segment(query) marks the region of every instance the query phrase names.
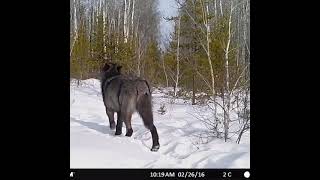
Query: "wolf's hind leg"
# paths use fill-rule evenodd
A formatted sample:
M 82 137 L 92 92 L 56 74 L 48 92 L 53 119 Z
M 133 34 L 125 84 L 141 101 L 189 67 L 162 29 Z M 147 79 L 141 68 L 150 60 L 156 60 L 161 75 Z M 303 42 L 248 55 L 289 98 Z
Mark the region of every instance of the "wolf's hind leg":
M 133 130 L 131 124 L 132 113 L 128 112 L 130 113 L 126 113 L 123 118 L 126 126 L 126 134 L 125 136 L 131 137 L 133 133 Z
M 117 112 L 117 119 L 116 130 L 115 135 L 121 135 L 122 133 L 122 128 L 123 120 L 122 122 L 121 112 Z
M 111 129 L 115 129 L 114 113 L 115 112 L 111 110 L 106 108 L 106 112 L 109 120 L 110 128 Z

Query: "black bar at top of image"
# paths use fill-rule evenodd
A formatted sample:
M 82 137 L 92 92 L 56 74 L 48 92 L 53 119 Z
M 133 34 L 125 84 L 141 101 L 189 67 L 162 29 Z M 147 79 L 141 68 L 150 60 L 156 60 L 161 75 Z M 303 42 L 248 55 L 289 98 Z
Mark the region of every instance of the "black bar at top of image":
M 249 177 L 245 177 L 244 174 L 247 170 L 250 174 L 251 173 L 250 169 L 70 169 L 70 180 L 96 180 L 131 179 L 170 179 L 174 180 L 175 179 L 179 180 L 186 179 L 213 180 L 217 179 L 221 180 L 225 179 L 240 180 L 252 179 L 251 174 Z

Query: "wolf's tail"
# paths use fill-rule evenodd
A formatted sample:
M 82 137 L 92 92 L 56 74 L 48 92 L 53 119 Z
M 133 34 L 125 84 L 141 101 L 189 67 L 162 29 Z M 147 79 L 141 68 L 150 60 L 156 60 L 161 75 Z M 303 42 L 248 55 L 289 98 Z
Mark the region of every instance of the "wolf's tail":
M 137 105 L 136 108 L 139 114 L 143 120 L 144 124 L 148 129 L 152 129 L 153 127 L 153 122 L 152 105 L 152 101 L 150 89 L 149 88 L 148 92 L 144 92 L 143 94 L 137 95 L 139 96 L 137 101 Z M 148 89 L 149 87 L 147 83 Z

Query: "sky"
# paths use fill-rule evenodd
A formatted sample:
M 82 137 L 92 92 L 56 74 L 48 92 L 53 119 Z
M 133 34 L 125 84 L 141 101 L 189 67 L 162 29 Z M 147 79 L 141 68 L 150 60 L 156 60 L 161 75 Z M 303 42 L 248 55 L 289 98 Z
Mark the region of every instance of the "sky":
M 161 32 L 161 46 L 162 50 L 164 47 L 164 43 L 168 43 L 170 35 L 170 34 L 173 30 L 173 22 L 168 22 L 162 17 L 168 17 L 176 15 L 177 11 L 175 0 L 159 0 L 159 11 L 161 14 L 160 30 Z

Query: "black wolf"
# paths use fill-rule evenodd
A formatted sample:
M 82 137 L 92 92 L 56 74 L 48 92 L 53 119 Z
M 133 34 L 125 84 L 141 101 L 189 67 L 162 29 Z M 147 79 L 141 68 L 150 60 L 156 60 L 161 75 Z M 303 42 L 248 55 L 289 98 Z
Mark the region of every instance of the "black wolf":
M 124 121 L 126 128 L 126 136 L 132 136 L 133 130 L 131 124 L 131 118 L 133 113 L 137 111 L 141 117 L 144 123 L 145 127 L 149 129 L 151 133 L 153 142 L 152 146 L 151 151 L 156 151 L 160 148 L 159 139 L 158 135 L 157 130 L 153 123 L 153 119 L 151 99 L 151 93 L 149 85 L 147 81 L 141 78 L 135 77 L 129 77 L 121 74 L 121 68 L 123 67 L 114 63 L 106 63 L 102 69 L 101 74 L 101 88 L 103 100 L 106 110 L 107 115 L 109 119 L 110 127 L 112 129 L 116 128 L 115 135 L 120 135 L 122 132 L 122 125 Z M 114 115 L 115 111 L 117 114 L 117 123 L 115 126 Z

